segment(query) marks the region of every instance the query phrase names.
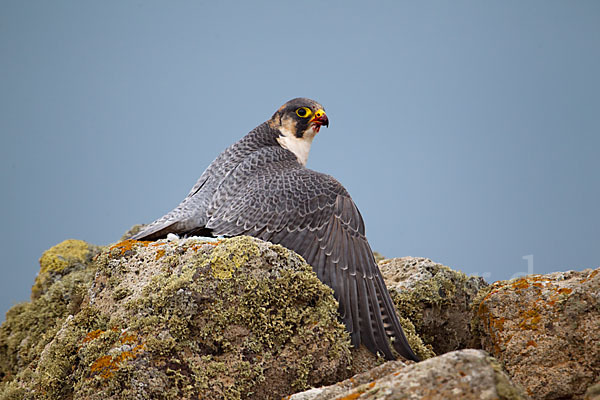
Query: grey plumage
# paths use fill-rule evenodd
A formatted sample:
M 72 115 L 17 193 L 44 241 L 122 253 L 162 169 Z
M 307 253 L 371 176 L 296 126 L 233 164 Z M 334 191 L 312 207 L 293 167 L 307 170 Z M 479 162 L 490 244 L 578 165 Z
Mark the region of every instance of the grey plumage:
M 380 352 L 388 359 L 395 359 L 389 343 L 389 336 L 396 351 L 405 358 L 419 360 L 408 344 L 397 317 L 393 304 L 366 238 L 362 216 L 344 187 L 332 177 L 309 169 L 303 165 L 312 139 L 322 125 L 328 125 L 328 120 L 321 105 L 312 100 L 300 98 L 286 103 L 266 122 L 257 127 L 218 156 L 203 173 L 188 195 L 174 210 L 147 226 L 132 238 L 140 240 L 154 240 L 164 237 L 169 233 L 192 235 L 198 234 L 220 236 L 248 235 L 280 244 L 297 252 L 313 267 L 319 279 L 332 288 L 339 303 L 339 311 L 355 346 L 362 343 L 373 352 Z

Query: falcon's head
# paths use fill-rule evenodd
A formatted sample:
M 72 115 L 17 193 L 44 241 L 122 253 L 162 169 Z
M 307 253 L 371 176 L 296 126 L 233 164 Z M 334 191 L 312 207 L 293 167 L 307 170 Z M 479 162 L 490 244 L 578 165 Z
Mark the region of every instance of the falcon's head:
M 278 109 L 269 121 L 269 125 L 279 132 L 278 142 L 283 147 L 293 152 L 301 163 L 305 166 L 312 141 L 319 131 L 322 125 L 329 126 L 329 121 L 322 105 L 313 100 L 305 98 L 296 98 L 286 103 Z

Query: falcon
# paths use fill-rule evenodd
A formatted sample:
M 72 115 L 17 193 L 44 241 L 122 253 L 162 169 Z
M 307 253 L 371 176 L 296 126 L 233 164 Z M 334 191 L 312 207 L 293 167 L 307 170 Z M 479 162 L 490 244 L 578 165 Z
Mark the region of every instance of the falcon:
M 286 247 L 301 255 L 312 267 L 320 280 L 333 289 L 335 297 L 339 304 L 339 313 L 351 337 L 352 344 L 357 347 L 362 343 L 373 353 L 380 353 L 387 359 L 396 359 L 391 347 L 404 358 L 419 361 L 409 345 L 399 322 L 392 301 L 365 235 L 364 221 L 357 207 L 344 187 L 334 177 L 305 168 L 312 141 L 323 125 L 328 127 L 329 121 L 323 107 L 315 101 L 307 98 L 296 98 L 282 105 L 269 120 L 259 125 L 217 157 L 203 173 L 184 200 L 172 211 L 148 225 L 131 238 L 139 240 L 157 240 L 173 233 L 182 236 L 227 236 L 248 235 Z

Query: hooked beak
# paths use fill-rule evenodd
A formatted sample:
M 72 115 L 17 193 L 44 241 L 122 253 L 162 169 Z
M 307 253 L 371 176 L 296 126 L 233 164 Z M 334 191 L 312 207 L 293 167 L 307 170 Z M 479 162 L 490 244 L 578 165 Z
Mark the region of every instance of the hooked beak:
M 315 112 L 314 117 L 308 122 L 312 123 L 316 123 L 320 125 L 319 126 L 323 125 L 328 127 L 329 123 L 329 122 L 328 118 L 323 109 L 320 109 Z

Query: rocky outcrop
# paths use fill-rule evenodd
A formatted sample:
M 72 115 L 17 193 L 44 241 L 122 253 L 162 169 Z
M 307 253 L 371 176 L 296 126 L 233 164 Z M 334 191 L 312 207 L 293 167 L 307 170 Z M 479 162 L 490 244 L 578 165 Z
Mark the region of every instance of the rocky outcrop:
M 532 397 L 538 399 L 580 399 L 600 377 L 600 268 L 595 270 L 561 272 L 544 275 L 532 275 L 508 281 L 496 282 L 481 292 L 476 303 L 473 327 L 483 349 L 487 350 L 504 364 L 514 381 L 524 386 Z M 598 389 L 590 389 L 590 397 Z
M 405 257 L 379 261 L 379 265 L 391 295 L 400 314 L 414 325 L 417 334 L 430 349 L 436 354 L 443 354 L 455 350 L 478 346 L 473 340 L 473 336 L 470 329 L 470 322 L 472 318 L 472 303 L 478 292 L 488 284 L 480 277 L 471 277 L 425 258 Z
M 0 329 L 0 399 L 194 399 L 276 399 L 314 387 L 318 388 L 294 395 L 293 399 L 420 398 L 526 398 L 521 385 L 533 399 L 598 399 L 600 350 L 600 269 L 532 276 L 487 285 L 481 278 L 468 277 L 425 258 L 405 258 L 379 261 L 411 346 L 425 361 L 418 363 L 396 361 L 385 363 L 363 348 L 353 349 L 339 317 L 332 291 L 320 282 L 302 258 L 282 247 L 245 236 L 222 240 L 196 238 L 141 242 L 128 240 L 103 248 L 70 239 L 45 252 L 40 261 L 40 271 L 32 289 L 31 301 L 12 307 Z M 479 350 L 453 350 L 478 346 L 495 356 Z
M 19 376 L 32 373 L 33 368 L 45 346 L 59 331 L 66 316 L 78 313 L 89 284 L 93 278 L 94 272 L 89 266 L 93 257 L 98 253 L 99 249 L 84 242 L 76 240 L 67 240 L 45 252 L 40 261 L 40 271 L 32 289 L 32 301 L 16 305 L 7 312 L 5 321 L 0 328 L 0 378 L 2 382 L 9 382 Z M 0 394 L 4 393 L 0 388 Z
M 522 389 L 511 384 L 510 380 L 497 361 L 482 350 L 462 350 L 448 353 L 416 364 L 407 365 L 399 361 L 388 362 L 368 372 L 357 375 L 347 380 L 331 386 L 314 389 L 292 395 L 287 399 L 292 400 L 377 399 L 418 399 L 444 400 L 448 399 L 479 400 L 515 400 L 528 398 Z
M 297 255 L 282 247 L 246 237 L 239 237 L 216 242 L 195 240 L 156 243 L 125 241 L 89 257 L 91 250 L 79 242 L 59 246 L 49 251 L 59 268 L 47 268 L 54 274 L 52 279 L 45 279 L 33 301 L 12 308 L 0 330 L 0 369 L 4 383 L 0 389 L 0 398 L 23 399 L 197 398 L 210 399 L 231 398 L 278 398 L 305 388 L 335 382 L 349 376 L 351 360 L 349 338 L 337 315 L 337 306 L 330 289 L 321 283 L 308 265 Z

